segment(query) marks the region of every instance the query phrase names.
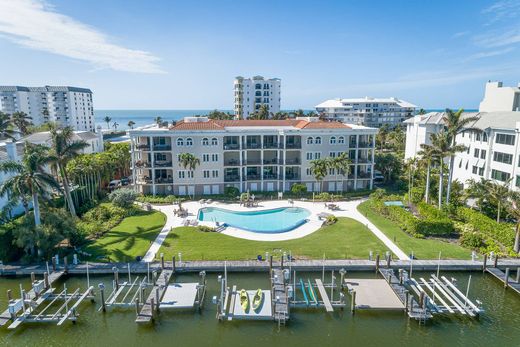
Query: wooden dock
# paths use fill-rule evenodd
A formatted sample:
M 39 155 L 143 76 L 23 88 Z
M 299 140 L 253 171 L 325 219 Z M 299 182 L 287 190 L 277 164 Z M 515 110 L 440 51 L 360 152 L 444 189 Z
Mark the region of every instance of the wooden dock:
M 273 311 L 273 319 L 278 322 L 284 324 L 289 318 L 289 303 L 286 288 L 283 269 L 279 268 L 273 268 L 271 274 L 272 299 Z
M 62 276 L 66 272 L 62 271 L 53 271 L 48 277 L 48 281 L 49 287 L 47 291 L 50 295 L 52 292 L 52 284 L 62 277 Z M 3 312 L 0 315 L 0 327 L 1 327 L 7 324 L 12 318 L 8 308 Z M 33 300 L 35 300 L 36 296 L 36 294 L 33 287 L 30 291 L 26 293 L 28 299 Z M 35 303 L 39 304 L 42 302 L 38 302 L 38 299 L 36 299 Z
M 332 305 L 330 301 L 324 286 L 321 280 L 322 279 L 315 279 L 316 284 L 324 305 L 327 312 L 334 312 L 333 306 Z
M 509 276 L 507 279 L 507 284 L 506 281 L 506 273 L 498 268 L 494 267 L 486 267 L 486 271 L 502 282 L 506 288 L 510 288 L 514 290 L 516 293 L 520 294 L 520 283 L 518 280 L 520 277 L 517 273 L 517 279 L 514 279 Z M 518 269 L 517 267 L 517 272 L 520 271 L 520 266 Z
M 168 284 L 173 273 L 173 269 L 167 269 L 165 268 L 159 275 L 149 295 L 136 318 L 135 322 L 139 324 L 143 324 L 150 323 L 154 317 L 153 313 L 159 305 L 168 287 Z M 156 307 L 152 307 L 152 301 L 154 306 Z M 158 298 L 157 295 L 157 289 L 158 291 Z

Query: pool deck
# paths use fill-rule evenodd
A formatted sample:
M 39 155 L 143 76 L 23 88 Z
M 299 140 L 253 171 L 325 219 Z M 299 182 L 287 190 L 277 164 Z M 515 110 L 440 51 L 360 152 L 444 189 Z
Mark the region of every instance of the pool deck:
M 236 211 L 255 211 L 285 207 L 301 207 L 310 211 L 311 215 L 307 218 L 307 222 L 290 231 L 281 233 L 257 233 L 232 227 L 227 227 L 221 231 L 222 234 L 239 238 L 256 241 L 283 241 L 301 238 L 311 234 L 316 231 L 322 226 L 323 222 L 318 216 L 321 213 L 333 214 L 337 217 L 346 217 L 351 218 L 363 224 L 379 239 L 384 243 L 387 248 L 401 260 L 409 260 L 408 255 L 402 251 L 399 247 L 357 210 L 357 206 L 366 199 L 361 199 L 346 201 L 335 202 L 339 209 L 333 211 L 327 209 L 324 202 L 318 202 L 294 200 L 292 205 L 286 200 L 280 200 L 260 201 L 258 207 L 246 207 L 236 203 L 225 203 L 216 201 L 209 204 L 202 204 L 197 201 L 191 201 L 182 203 L 182 207 L 188 210 L 188 215 L 185 219 L 174 215 L 174 210 L 179 207 L 175 205 L 152 205 L 153 208 L 162 212 L 167 216 L 167 220 L 166 224 L 143 258 L 143 262 L 148 262 L 153 261 L 163 242 L 172 228 L 183 226 L 187 220 L 196 221 L 199 209 L 205 207 L 216 207 Z M 199 222 L 199 224 L 214 227 L 216 223 L 210 222 Z

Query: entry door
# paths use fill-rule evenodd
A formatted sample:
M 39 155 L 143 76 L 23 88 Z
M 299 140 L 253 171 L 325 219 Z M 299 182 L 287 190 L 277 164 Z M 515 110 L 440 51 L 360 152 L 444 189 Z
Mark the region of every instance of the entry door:
M 272 182 L 268 182 L 267 185 L 267 191 L 271 192 L 274 191 L 274 183 Z
M 251 191 L 258 191 L 258 184 L 256 183 L 251 183 L 250 187 Z
M 184 186 L 179 186 L 179 195 L 186 195 L 186 187 Z
M 337 189 L 335 189 L 335 184 L 336 186 L 335 182 L 328 182 L 328 188 L 329 192 L 333 192 Z
M 312 191 L 316 192 L 319 192 L 320 190 L 320 184 L 319 182 L 315 182 L 314 185 L 314 190 Z
M 313 183 L 306 183 L 306 187 L 308 192 L 312 192 L 313 190 Z
M 220 194 L 219 189 L 219 185 L 212 185 L 212 194 L 216 195 Z
M 194 195 L 195 187 L 196 186 L 188 186 L 188 195 L 189 195 L 193 196 Z
M 209 185 L 204 185 L 203 189 L 203 193 L 204 195 L 208 195 L 211 194 L 211 186 Z

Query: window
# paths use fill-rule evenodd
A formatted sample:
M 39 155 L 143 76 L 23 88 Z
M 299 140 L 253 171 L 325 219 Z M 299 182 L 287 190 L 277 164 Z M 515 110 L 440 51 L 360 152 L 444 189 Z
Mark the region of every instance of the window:
M 512 164 L 512 162 L 513 156 L 510 154 L 499 152 L 494 152 L 493 161 L 508 164 Z
M 306 169 L 306 174 L 307 176 L 311 176 L 312 174 L 311 169 L 309 168 Z
M 209 162 L 210 155 L 208 154 L 203 154 L 202 157 L 202 161 L 205 162 Z
M 312 160 L 313 156 L 313 153 L 311 152 L 307 152 L 306 155 L 306 159 L 308 160 Z
M 210 176 L 210 171 L 208 170 L 204 170 L 203 173 L 203 177 L 205 178 L 209 178 Z
M 307 140 L 307 144 L 313 144 L 314 142 L 314 141 L 313 137 L 308 137 Z
M 178 138 L 177 141 L 177 146 L 184 146 L 184 139 L 182 138 Z
M 217 170 L 213 170 L 212 173 L 212 177 L 214 178 L 218 178 L 219 174 L 219 171 Z
M 187 138 L 186 141 L 186 146 L 191 146 L 193 145 L 193 141 L 192 138 Z
M 504 134 L 498 134 L 497 133 L 495 142 L 499 144 L 512 145 L 514 145 L 515 140 L 515 136 L 514 135 Z
M 212 138 L 211 143 L 212 146 L 217 146 L 218 144 L 218 139 L 216 138 Z
M 320 159 L 321 157 L 321 152 L 316 152 L 315 151 L 314 156 L 315 161 L 316 159 Z
M 341 135 L 338 139 L 338 144 L 344 144 L 345 142 L 345 138 L 342 136 Z
M 483 149 L 481 150 L 481 154 L 480 158 L 482 159 L 486 159 L 486 157 L 487 151 Z
M 187 171 L 187 177 L 189 178 L 193 178 L 194 176 L 194 171 Z
M 492 178 L 496 180 L 498 180 L 504 182 L 510 179 L 510 173 L 508 173 L 501 171 L 493 169 L 491 175 Z
M 481 141 L 481 134 L 480 132 L 476 132 L 475 140 L 477 141 Z
M 479 158 L 480 154 L 480 149 L 476 148 L 474 150 L 474 156 L 475 158 Z
M 484 167 L 480 167 L 478 173 L 481 177 L 482 176 L 484 175 Z
M 209 139 L 207 138 L 203 138 L 202 141 L 202 145 L 204 146 L 208 146 L 209 144 Z
M 212 154 L 211 158 L 212 156 L 212 162 L 217 162 L 218 160 L 218 154 Z
M 516 187 L 520 187 L 520 175 L 519 177 L 517 174 L 515 183 Z
M 315 140 L 315 144 L 321 144 L 321 137 L 316 137 Z
M 334 158 L 336 157 L 336 152 L 329 152 L 329 157 Z
M 470 147 L 469 145 L 466 149 L 467 154 L 471 153 L 470 152 Z
M 472 168 L 472 172 L 473 174 L 477 174 L 478 172 L 478 167 L 477 166 L 473 166 Z
M 328 171 L 329 175 L 334 175 L 335 174 L 335 170 L 333 169 L 329 169 Z
M 466 162 L 465 169 L 466 170 L 468 170 L 468 166 L 469 162 L 470 161 Z
M 179 179 L 184 179 L 185 177 L 185 171 L 178 171 L 178 175 Z
M 486 133 L 482 133 L 482 140 L 483 142 L 487 142 L 488 141 L 488 137 Z
M 462 158 L 459 162 L 459 168 L 463 167 L 462 166 Z
M 333 135 L 330 139 L 330 144 L 332 145 L 336 144 L 336 137 L 334 136 Z

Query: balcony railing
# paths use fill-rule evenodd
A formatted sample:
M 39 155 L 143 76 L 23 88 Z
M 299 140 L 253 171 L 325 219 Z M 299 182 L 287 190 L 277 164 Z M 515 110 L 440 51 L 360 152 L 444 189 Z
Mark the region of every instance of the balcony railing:
M 151 167 L 151 163 L 149 162 L 147 162 L 137 161 L 135 164 L 136 167 L 141 168 L 147 168 Z
M 155 161 L 154 165 L 156 166 L 154 167 L 172 167 L 172 163 L 171 161 L 167 162 L 163 161 Z
M 259 159 L 249 159 L 245 161 L 246 165 L 259 165 L 261 164 L 261 160 Z
M 224 143 L 223 145 L 223 149 L 226 150 L 236 150 L 240 148 L 239 144 L 230 143 L 228 144 Z
M 224 177 L 224 182 L 236 182 L 240 181 L 240 176 L 238 175 L 227 175 L 225 176 Z
M 232 159 L 224 161 L 224 166 L 240 166 L 240 161 L 236 159 Z
M 261 144 L 259 143 L 246 143 L 245 146 L 246 149 L 259 149 L 261 148 Z
M 301 143 L 287 143 L 285 147 L 288 149 L 301 149 Z
M 279 143 L 265 143 L 264 141 L 263 148 L 266 149 L 283 149 L 283 144 Z
M 280 179 L 281 181 L 282 177 L 283 176 L 279 176 L 278 174 L 264 174 L 263 177 L 264 180 L 276 180 Z
M 136 180 L 138 184 L 152 184 L 152 179 L 148 177 L 144 176 L 138 176 Z
M 173 182 L 173 178 L 169 177 L 170 178 L 164 178 L 160 177 L 162 178 L 157 178 L 155 179 L 155 183 L 162 184 L 174 183 Z
M 137 144 L 136 147 L 136 149 L 143 150 L 150 150 L 150 145 L 148 144 Z
M 360 142 L 358 146 L 360 148 L 371 148 L 373 143 L 371 142 Z
M 263 164 L 266 165 L 283 165 L 283 160 L 277 158 L 273 158 L 271 159 L 263 159 Z
M 357 174 L 357 178 L 360 179 L 360 178 L 362 179 L 371 178 L 371 174 L 367 172 L 361 172 Z
M 286 164 L 287 165 L 296 165 L 300 164 L 300 159 L 298 158 L 288 158 L 287 157 L 285 165 Z
M 154 151 L 168 151 L 172 148 L 170 144 L 158 144 L 153 146 Z
M 246 176 L 246 180 L 250 181 L 253 180 L 261 180 L 261 175 L 257 174 L 249 174 Z
M 300 180 L 301 178 L 302 177 L 298 174 L 286 174 L 285 177 L 286 180 Z

